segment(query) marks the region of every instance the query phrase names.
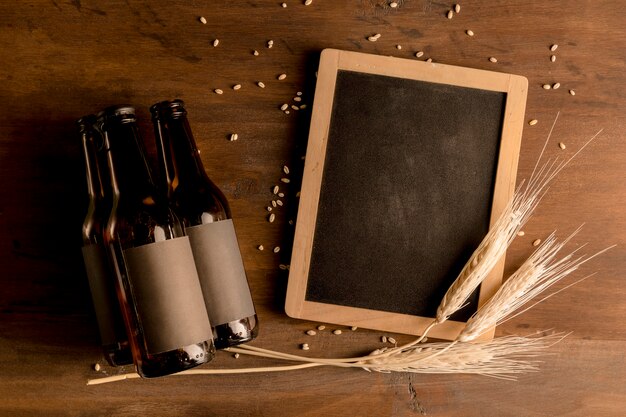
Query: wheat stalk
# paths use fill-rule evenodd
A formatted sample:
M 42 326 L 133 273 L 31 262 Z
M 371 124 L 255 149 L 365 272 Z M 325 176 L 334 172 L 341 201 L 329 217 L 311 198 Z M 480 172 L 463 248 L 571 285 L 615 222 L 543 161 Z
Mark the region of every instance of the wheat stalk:
M 171 376 L 196 375 L 215 375 L 290 371 L 320 366 L 358 367 L 370 371 L 387 373 L 394 372 L 428 373 L 433 374 L 455 373 L 476 374 L 505 379 L 515 379 L 515 374 L 538 371 L 537 361 L 529 360 L 540 355 L 542 350 L 548 348 L 563 339 L 566 335 L 561 332 L 553 335 L 529 337 L 509 336 L 501 337 L 485 343 L 431 343 L 426 347 L 412 347 L 390 357 L 380 358 L 378 349 L 371 355 L 358 362 L 347 364 L 308 363 L 284 366 L 226 369 L 194 369 L 181 372 Z M 128 373 L 113 376 L 88 380 L 86 385 L 96 385 L 130 379 L 140 378 L 137 373 Z M 233 348 L 229 350 L 257 356 L 272 357 L 243 349 Z
M 470 296 L 500 260 L 522 227 L 527 221 L 539 202 L 541 189 L 540 187 L 534 190 L 518 189 L 511 202 L 505 209 L 501 216 L 471 256 L 458 276 L 444 296 L 437 310 L 435 322 L 440 323 L 445 321 L 455 312 L 462 308 Z
M 413 347 L 389 357 L 380 358 L 378 349 L 372 356 L 364 357 L 362 361 L 348 364 L 309 363 L 281 366 L 229 369 L 192 369 L 175 374 L 172 376 L 195 375 L 216 375 L 291 371 L 320 366 L 360 367 L 366 370 L 385 373 L 396 372 L 403 372 L 437 374 L 460 373 L 481 375 L 504 379 L 515 379 L 517 374 L 538 371 L 538 361 L 533 360 L 547 349 L 567 336 L 561 332 L 550 335 L 529 337 L 511 336 L 500 337 L 490 342 L 478 343 L 430 343 L 425 347 Z M 130 379 L 140 378 L 136 372 L 88 380 L 87 385 L 96 385 Z M 266 356 L 255 352 L 234 348 L 238 353 Z
M 376 358 L 364 361 L 363 365 L 368 370 L 380 372 L 402 372 L 440 374 L 454 373 L 475 374 L 507 379 L 515 379 L 515 374 L 537 371 L 538 361 L 530 360 L 543 353 L 542 351 L 560 341 L 568 335 L 561 333 L 557 333 L 552 335 L 531 337 L 509 336 L 499 337 L 490 342 L 474 343 L 430 343 L 425 347 L 414 347 L 392 356 L 381 359 Z
M 612 248 L 615 244 L 590 256 L 581 256 L 574 258 L 575 254 L 581 247 L 558 260 L 554 260 L 559 252 L 580 229 L 580 227 L 563 241 L 558 244 L 553 232 L 544 242 L 500 288 L 493 297 L 470 318 L 456 340 L 460 342 L 466 342 L 474 340 L 479 336 L 511 316 L 532 299 L 579 268 L 582 264 Z M 550 295 L 532 305 L 533 306 L 551 296 Z
M 438 308 L 435 320 L 437 324 L 444 322 L 455 312 L 464 306 L 468 299 L 505 253 L 517 234 L 528 220 L 546 192 L 551 181 L 584 149 L 603 131 L 601 130 L 589 139 L 576 153 L 566 160 L 549 160 L 537 171 L 538 166 L 559 116 L 558 112 L 541 152 L 528 182 L 519 186 L 502 214 L 474 252 L 444 296 Z

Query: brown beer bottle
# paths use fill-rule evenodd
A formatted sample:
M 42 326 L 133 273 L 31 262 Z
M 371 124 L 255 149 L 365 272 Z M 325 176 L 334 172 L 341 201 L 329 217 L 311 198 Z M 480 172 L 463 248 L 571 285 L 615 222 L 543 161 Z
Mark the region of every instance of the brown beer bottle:
M 85 166 L 87 190 L 89 199 L 87 213 L 83 222 L 82 231 L 83 244 L 82 251 L 103 350 L 106 360 L 113 366 L 129 364 L 133 362 L 131 351 L 125 329 L 115 288 L 115 280 L 108 261 L 103 239 L 103 230 L 112 207 L 112 196 L 107 183 L 106 168 L 106 160 L 99 157 L 103 145 L 102 138 L 93 126 L 97 117 L 90 115 L 77 120 L 77 124 L 82 143 L 82 148 Z
M 104 235 L 117 280 L 117 288 L 137 370 L 142 377 L 155 377 L 183 371 L 211 360 L 215 352 L 210 324 L 196 270 L 188 237 L 183 235 L 182 227 L 167 205 L 167 201 L 159 195 L 151 174 L 136 124 L 134 107 L 119 106 L 106 109 L 98 120 L 107 154 L 113 199 L 112 209 Z
M 167 195 L 173 210 L 181 221 L 190 240 L 210 320 L 212 324 L 216 348 L 220 349 L 254 340 L 258 333 L 258 321 L 249 288 L 227 200 L 206 174 L 187 119 L 187 114 L 182 99 L 156 103 L 151 108 L 157 146 L 157 153 Z

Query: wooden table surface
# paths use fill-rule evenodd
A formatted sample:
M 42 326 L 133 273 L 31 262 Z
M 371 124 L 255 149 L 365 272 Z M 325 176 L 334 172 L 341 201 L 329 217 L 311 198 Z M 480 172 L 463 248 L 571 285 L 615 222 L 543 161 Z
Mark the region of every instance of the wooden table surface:
M 467 1 L 450 21 L 444 16 L 452 4 L 422 0 L 399 0 L 397 9 L 377 0 L 343 1 L 315 0 L 307 7 L 301 0 L 271 1 L 146 1 L 43 0 L 0 2 L 0 96 L 5 107 L 0 117 L 0 415 L 91 416 L 183 415 L 188 416 L 409 416 L 618 416 L 626 414 L 626 290 L 623 283 L 626 266 L 626 115 L 626 10 L 622 1 Z M 514 382 L 478 376 L 369 373 L 353 369 L 319 368 L 283 373 L 224 376 L 167 377 L 155 380 L 132 380 L 86 387 L 86 379 L 129 371 L 133 368 L 93 370 L 94 363 L 104 364 L 80 253 L 80 226 L 86 207 L 83 167 L 74 119 L 121 101 L 137 106 L 145 138 L 152 138 L 148 109 L 153 102 L 178 97 L 185 100 L 207 171 L 231 201 L 242 253 L 261 322 L 261 333 L 254 345 L 298 353 L 298 343 L 309 342 L 313 355 L 352 355 L 378 348 L 381 332 L 363 330 L 310 337 L 302 333 L 314 324 L 288 318 L 282 310 L 287 274 L 277 266 L 288 263 L 293 229 L 288 223 L 297 206 L 297 181 L 289 188 L 286 205 L 272 225 L 267 222 L 265 208 L 285 163 L 291 167 L 296 180 L 301 172 L 319 53 L 327 47 L 412 58 L 420 50 L 437 62 L 525 75 L 530 80 L 526 118 L 540 121 L 534 126 L 525 125 L 517 179 L 529 176 L 556 112 L 561 114 L 546 156 L 570 155 L 600 128 L 605 131 L 559 176 L 528 226 L 509 251 L 506 271 L 512 271 L 532 250 L 531 242 L 557 229 L 563 235 L 586 223 L 572 246 L 588 243 L 588 253 L 616 243 L 618 247 L 590 262 L 560 287 L 594 271 L 595 275 L 498 328 L 497 334 L 530 334 L 547 328 L 573 333 L 546 356 L 540 372 L 524 375 Z M 221 353 L 209 367 L 271 366 L 276 362 Z M 301 90 L 308 109 L 285 115 L 278 108 Z M 285 248 L 279 254 L 255 249 L 260 244 Z M 550 62 L 550 44 L 559 44 L 556 62 Z M 561 89 L 546 91 L 540 86 L 558 81 Z M 382 35 L 376 43 L 365 39 L 376 32 Z M 227 139 L 235 131 L 240 139 L 234 143 Z M 287 73 L 286 81 L 275 80 L 279 73 Z M 230 87 L 239 82 L 243 87 L 237 92 Z M 254 85 L 263 80 L 265 90 Z

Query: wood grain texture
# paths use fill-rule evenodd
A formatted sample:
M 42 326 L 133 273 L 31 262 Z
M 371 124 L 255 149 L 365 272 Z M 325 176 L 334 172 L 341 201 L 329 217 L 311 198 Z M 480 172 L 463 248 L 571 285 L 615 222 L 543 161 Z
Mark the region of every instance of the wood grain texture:
M 285 9 L 277 1 L 157 1 L 33 0 L 0 3 L 0 94 L 6 109 L 0 113 L 0 360 L 0 414 L 15 416 L 113 416 L 160 415 L 217 416 L 303 416 L 326 415 L 392 416 L 618 416 L 626 410 L 626 366 L 622 360 L 626 345 L 626 308 L 623 272 L 626 268 L 626 145 L 625 10 L 621 1 L 470 1 L 450 21 L 444 16 L 451 4 L 421 0 L 405 0 L 393 11 L 381 0 L 337 1 L 315 0 L 310 6 L 291 0 Z M 86 205 L 79 144 L 73 120 L 115 102 L 135 103 L 145 137 L 151 137 L 148 106 L 160 100 L 179 97 L 187 102 L 191 124 L 209 174 L 228 196 L 262 328 L 256 345 L 297 353 L 299 343 L 309 342 L 310 354 L 351 355 L 378 347 L 380 332 L 357 331 L 335 336 L 325 332 L 312 338 L 303 334 L 313 324 L 288 318 L 282 310 L 287 275 L 277 265 L 288 262 L 293 228 L 286 222 L 294 215 L 310 114 L 304 110 L 285 115 L 278 109 L 299 91 L 310 108 L 319 51 L 326 47 L 410 58 L 420 50 L 437 62 L 525 75 L 530 81 L 526 117 L 540 122 L 524 130 L 517 178 L 528 178 L 557 110 L 562 113 L 546 156 L 569 155 L 602 127 L 605 132 L 561 174 L 507 257 L 506 276 L 532 251 L 531 241 L 556 229 L 563 235 L 586 223 L 573 246 L 589 242 L 587 253 L 617 243 L 618 247 L 586 265 L 577 276 L 596 271 L 592 277 L 500 327 L 497 334 L 529 333 L 548 328 L 574 332 L 548 355 L 540 373 L 523 376 L 515 383 L 479 377 L 390 374 L 372 374 L 358 370 L 319 368 L 280 374 L 209 377 L 177 377 L 85 387 L 86 380 L 97 375 L 90 365 L 103 361 L 97 345 L 97 332 L 80 255 L 80 226 Z M 285 188 L 287 205 L 270 225 L 264 211 L 287 163 L 295 180 Z M 210 367 L 267 365 L 269 361 L 220 354 Z M 279 253 L 255 250 L 258 244 L 283 247 Z M 550 63 L 549 45 L 559 43 L 556 62 Z M 545 91 L 541 84 L 561 82 L 561 89 Z M 375 44 L 365 39 L 376 32 L 382 35 Z M 233 131 L 240 135 L 237 142 L 227 141 Z M 129 371 L 103 367 L 108 374 Z M 275 40 L 272 50 L 264 47 L 269 38 Z M 285 81 L 275 79 L 280 72 L 288 74 Z M 229 88 L 239 82 L 243 87 L 237 92 Z M 223 96 L 211 93 L 216 87 L 224 90 Z M 558 140 L 568 145 L 563 152 L 557 146 Z M 199 15 L 207 18 L 207 26 L 198 22 Z

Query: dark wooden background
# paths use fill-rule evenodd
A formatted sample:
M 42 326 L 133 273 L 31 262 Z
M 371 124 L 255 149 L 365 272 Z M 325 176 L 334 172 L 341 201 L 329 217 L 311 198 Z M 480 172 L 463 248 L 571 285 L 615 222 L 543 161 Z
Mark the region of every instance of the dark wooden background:
M 626 231 L 626 116 L 626 60 L 625 9 L 622 1 L 463 1 L 461 13 L 449 21 L 444 15 L 452 4 L 422 0 L 405 0 L 394 10 L 375 0 L 347 1 L 314 0 L 311 6 L 292 0 L 283 9 L 278 1 L 132 1 L 44 0 L 0 3 L 0 285 L 0 415 L 93 416 L 185 415 L 189 416 L 420 415 L 445 416 L 617 416 L 626 414 L 626 307 L 624 283 Z M 319 51 L 330 47 L 410 58 L 420 49 L 437 62 L 516 73 L 530 80 L 526 119 L 539 119 L 537 126 L 525 126 L 518 178 L 529 176 L 557 110 L 562 114 L 546 156 L 569 155 L 602 127 L 605 132 L 560 175 L 525 231 L 508 253 L 508 272 L 532 252 L 531 241 L 556 229 L 563 235 L 586 223 L 572 247 L 588 242 L 588 253 L 616 243 L 620 246 L 586 265 L 576 275 L 597 274 L 497 329 L 500 335 L 550 329 L 574 332 L 546 356 L 541 372 L 522 376 L 516 383 L 476 376 L 372 374 L 359 370 L 320 368 L 280 374 L 182 377 L 126 381 L 100 386 L 85 386 L 88 378 L 132 371 L 105 366 L 99 374 L 91 366 L 103 362 L 80 253 L 80 226 L 86 205 L 83 171 L 74 119 L 113 103 L 128 102 L 137 106 L 145 138 L 152 138 L 147 108 L 156 101 L 178 97 L 185 99 L 207 171 L 231 201 L 242 252 L 262 326 L 256 345 L 295 353 L 305 340 L 314 355 L 353 355 L 379 347 L 380 332 L 360 330 L 337 336 L 326 333 L 311 338 L 302 333 L 313 324 L 287 318 L 282 309 L 287 274 L 277 266 L 288 263 L 297 181 L 288 189 L 287 208 L 278 211 L 277 222 L 268 224 L 265 209 L 284 164 L 291 166 L 293 179 L 301 175 Z M 210 367 L 273 365 L 271 360 L 232 357 L 222 352 Z M 292 98 L 300 90 L 309 109 L 285 115 L 277 108 Z M 284 247 L 280 254 L 255 250 L 258 244 Z M 556 63 L 550 63 L 549 45 L 559 43 Z M 561 82 L 560 90 L 544 91 L 541 84 Z M 383 34 L 375 44 L 365 39 L 374 33 Z M 226 139 L 233 131 L 240 135 L 235 143 Z M 289 77 L 280 83 L 275 77 L 284 71 Z M 239 92 L 229 89 L 236 82 L 244 85 Z M 568 145 L 564 152 L 557 149 L 558 140 Z M 463 33 L 470 28 L 477 34 L 471 39 Z M 272 50 L 264 47 L 269 38 L 275 40 Z M 259 79 L 267 84 L 264 90 L 254 85 Z

